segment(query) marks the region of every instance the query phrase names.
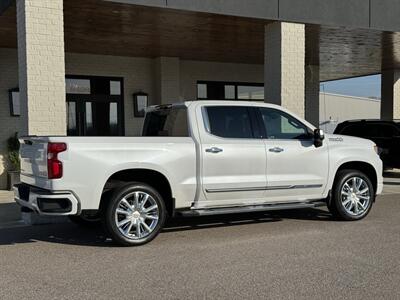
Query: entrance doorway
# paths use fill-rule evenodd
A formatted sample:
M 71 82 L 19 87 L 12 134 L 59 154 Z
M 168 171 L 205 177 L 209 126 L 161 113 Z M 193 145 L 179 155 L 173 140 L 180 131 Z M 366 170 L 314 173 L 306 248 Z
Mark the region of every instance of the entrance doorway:
M 66 76 L 67 122 L 67 132 L 68 136 L 120 136 L 124 135 L 123 108 L 123 78 L 91 76 Z

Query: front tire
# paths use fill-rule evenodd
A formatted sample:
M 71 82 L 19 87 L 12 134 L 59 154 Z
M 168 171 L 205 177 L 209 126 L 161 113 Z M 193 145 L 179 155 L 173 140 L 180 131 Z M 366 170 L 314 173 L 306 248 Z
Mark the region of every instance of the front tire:
M 115 242 L 123 246 L 135 246 L 142 245 L 151 241 L 157 236 L 163 227 L 166 216 L 166 208 L 163 200 L 160 194 L 155 189 L 148 185 L 143 183 L 132 182 L 115 190 L 110 200 L 107 204 L 103 218 L 104 225 L 107 231 Z
M 363 173 L 357 170 L 340 170 L 336 177 L 332 193 L 332 198 L 328 208 L 335 218 L 342 220 L 349 221 L 361 220 L 368 215 L 375 199 L 375 192 L 370 179 Z

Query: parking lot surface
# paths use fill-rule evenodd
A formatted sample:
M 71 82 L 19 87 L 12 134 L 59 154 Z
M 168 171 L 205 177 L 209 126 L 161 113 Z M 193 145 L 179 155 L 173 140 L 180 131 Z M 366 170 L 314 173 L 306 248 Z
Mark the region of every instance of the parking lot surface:
M 325 209 L 248 214 L 176 220 L 169 222 L 166 229 L 150 244 L 135 248 L 120 248 L 104 238 L 101 230 L 83 230 L 72 224 L 65 224 L 4 228 L 0 229 L 0 299 L 26 298 L 45 299 L 95 298 L 100 299 L 118 298 L 127 299 L 184 299 L 188 298 L 231 299 L 255 299 L 276 298 L 295 299 L 325 298 L 336 299 L 351 298 L 355 299 L 400 298 L 400 194 L 390 194 L 379 197 L 371 213 L 365 220 L 358 222 L 340 222 L 332 220 Z

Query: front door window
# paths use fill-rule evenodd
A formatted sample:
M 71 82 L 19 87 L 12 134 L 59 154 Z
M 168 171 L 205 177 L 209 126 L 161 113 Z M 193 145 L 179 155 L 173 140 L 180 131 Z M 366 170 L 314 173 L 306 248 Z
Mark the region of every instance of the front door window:
M 69 136 L 116 136 L 123 135 L 123 110 L 122 79 L 99 77 L 92 77 L 88 78 L 71 76 L 66 78 L 67 102 L 67 127 Z

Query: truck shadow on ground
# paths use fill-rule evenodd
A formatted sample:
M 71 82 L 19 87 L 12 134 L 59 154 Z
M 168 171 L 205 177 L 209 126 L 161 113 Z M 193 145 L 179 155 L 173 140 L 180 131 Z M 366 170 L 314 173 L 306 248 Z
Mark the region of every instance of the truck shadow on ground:
M 400 178 L 400 172 L 392 170 L 385 170 L 383 174 L 384 178 Z
M 81 246 L 110 247 L 117 247 L 111 240 L 107 238 L 101 228 L 83 228 L 71 223 L 65 223 L 63 224 L 29 226 L 25 226 L 10 228 L 0 228 L 0 246 L 28 243 L 41 242 L 57 243 Z M 177 218 L 168 220 L 161 234 L 171 232 L 176 232 L 192 230 L 203 230 L 209 228 L 213 228 L 235 226 L 244 226 L 249 224 L 277 222 L 287 219 L 291 219 L 317 221 L 335 221 L 327 211 L 319 209 L 305 209 L 303 210 L 282 211 L 270 212 L 260 212 L 240 214 L 186 218 Z
M 383 175 L 384 175 L 384 185 L 393 186 L 400 186 L 400 180 L 399 182 L 400 176 L 400 172 L 390 171 L 385 171 Z

